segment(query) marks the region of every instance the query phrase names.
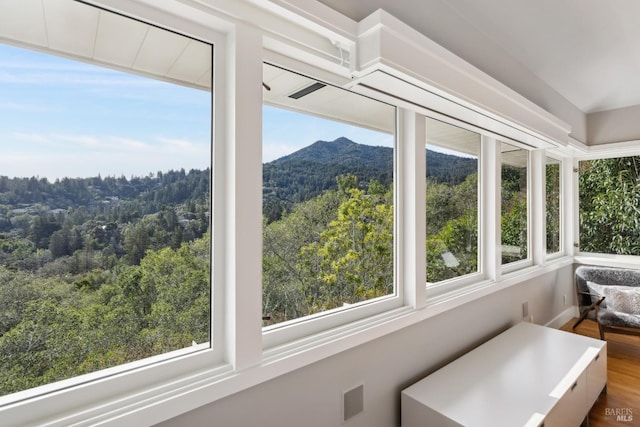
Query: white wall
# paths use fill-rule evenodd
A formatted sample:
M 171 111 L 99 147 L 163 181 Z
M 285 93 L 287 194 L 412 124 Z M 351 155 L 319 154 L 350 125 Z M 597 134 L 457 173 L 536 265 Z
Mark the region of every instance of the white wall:
M 555 116 L 569 124 L 572 128 L 571 136 L 581 142 L 587 143 L 587 122 L 585 114 L 519 62 L 515 60 L 486 36 L 474 27 L 440 5 L 443 9 L 440 14 L 430 13 L 431 21 L 429 26 L 430 30 L 426 35 L 447 49 L 496 79 Z M 406 16 L 399 16 L 399 18 L 411 25 L 409 20 L 412 12 L 408 10 Z
M 637 120 L 640 115 L 640 106 L 632 106 L 624 108 L 599 112 L 590 113 L 587 117 L 588 121 L 588 136 L 587 145 L 593 145 L 640 140 L 640 121 Z
M 535 323 L 547 324 L 574 303 L 573 266 L 567 266 L 534 279 L 524 282 L 345 352 L 341 353 L 195 410 L 161 424 L 162 427 L 195 426 L 254 427 L 326 427 L 343 425 L 347 427 L 387 427 L 400 425 L 400 393 L 402 389 L 499 332 L 520 321 L 522 316 L 522 302 L 529 301 L 529 309 Z M 364 383 L 365 411 L 342 425 L 341 410 L 342 392 L 350 389 Z M 568 306 L 564 306 L 563 295 L 567 295 Z

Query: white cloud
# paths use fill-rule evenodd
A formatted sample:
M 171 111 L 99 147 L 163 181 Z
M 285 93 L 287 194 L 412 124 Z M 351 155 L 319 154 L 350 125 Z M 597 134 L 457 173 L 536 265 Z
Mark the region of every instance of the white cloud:
M 207 146 L 208 149 L 208 144 L 199 143 L 185 139 L 175 138 L 160 137 L 156 137 L 155 140 L 161 143 L 161 149 L 175 151 L 181 151 L 195 153 L 201 153 L 203 150 L 203 145 Z
M 263 144 L 263 149 L 262 158 L 264 163 L 269 162 L 290 154 L 304 147 L 304 144 L 282 143 L 271 143 L 267 141 Z
M 112 136 L 108 138 L 110 143 L 109 146 L 110 151 L 120 150 L 129 151 L 151 151 L 155 148 L 151 144 L 138 140 L 130 138 L 122 137 L 118 137 Z
M 98 137 L 87 135 L 59 134 L 57 133 L 35 133 L 13 132 L 9 139 L 18 144 L 14 145 L 23 151 L 30 152 L 36 152 L 44 146 L 52 147 L 62 151 L 70 151 L 85 150 L 101 148 L 110 148 L 109 144 Z
M 70 143 L 81 147 L 92 148 L 106 148 L 108 144 L 106 144 L 96 137 L 85 135 L 52 134 L 52 138 L 55 140 L 62 143 Z

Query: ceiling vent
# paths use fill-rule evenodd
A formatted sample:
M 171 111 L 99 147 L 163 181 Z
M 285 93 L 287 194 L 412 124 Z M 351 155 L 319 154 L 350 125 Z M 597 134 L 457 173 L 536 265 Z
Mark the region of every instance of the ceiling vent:
M 326 86 L 326 84 L 316 82 L 312 84 L 290 95 L 289 94 L 289 98 L 296 99 L 298 99 L 310 94 Z

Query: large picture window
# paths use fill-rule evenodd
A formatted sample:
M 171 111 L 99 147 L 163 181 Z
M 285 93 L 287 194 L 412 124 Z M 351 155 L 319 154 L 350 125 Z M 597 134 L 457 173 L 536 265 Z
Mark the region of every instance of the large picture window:
M 427 281 L 433 283 L 473 273 L 478 272 L 478 161 L 480 153 L 480 134 L 429 118 L 427 118 L 426 129 L 427 140 L 426 147 L 426 235 Z
M 640 224 L 637 219 L 640 208 L 640 156 L 633 156 L 582 161 L 579 165 L 579 205 L 580 227 L 580 250 L 584 252 L 629 255 L 640 255 Z
M 41 2 L 31 13 L 40 14 L 42 27 L 32 26 L 27 39 L 17 26 L 2 34 L 12 45 L 0 44 L 0 139 L 3 143 L 0 158 L 0 396 L 176 350 L 207 347 L 210 340 L 211 261 L 210 240 L 212 46 L 75 1 Z M 78 20 L 71 26 L 64 17 L 74 17 Z
M 264 65 L 263 162 L 263 312 L 266 326 L 349 306 L 394 294 L 394 172 L 395 108 L 391 106 L 271 65 Z

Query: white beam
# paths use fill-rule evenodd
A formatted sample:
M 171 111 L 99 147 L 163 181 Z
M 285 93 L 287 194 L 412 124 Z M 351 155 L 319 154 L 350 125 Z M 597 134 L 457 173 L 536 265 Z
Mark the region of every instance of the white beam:
M 529 223 L 531 223 L 529 241 L 529 247 L 532 251 L 531 255 L 534 265 L 544 265 L 546 258 L 546 188 L 545 181 L 546 173 L 545 154 L 544 150 L 534 150 L 530 152 L 530 165 L 529 180 L 531 187 L 529 192 L 531 200 L 529 204 Z
M 399 255 L 398 259 L 403 262 L 398 265 L 399 279 L 404 286 L 404 304 L 416 308 L 426 305 L 426 254 L 425 241 L 426 237 L 425 174 L 425 166 L 426 122 L 425 117 L 410 110 L 400 109 L 399 117 L 398 160 L 396 171 L 398 177 L 396 188 L 399 194 L 396 202 L 400 205 L 402 214 L 398 219 L 397 238 Z
M 262 325 L 261 321 L 262 303 L 261 275 L 262 271 L 262 193 L 262 33 L 257 29 L 240 23 L 230 36 L 227 46 L 227 135 L 225 147 L 226 203 L 226 253 L 221 255 L 226 258 L 226 322 L 226 359 L 238 370 L 258 364 L 261 360 L 262 350 Z
M 500 144 L 495 138 L 482 136 L 480 163 L 480 218 L 479 218 L 481 238 L 480 264 L 484 270 L 486 278 L 495 281 L 499 280 L 501 275 L 501 184 L 501 165 Z

